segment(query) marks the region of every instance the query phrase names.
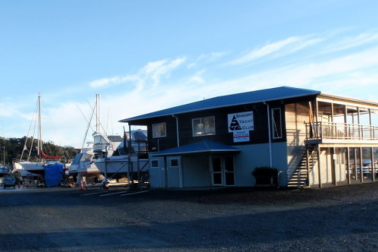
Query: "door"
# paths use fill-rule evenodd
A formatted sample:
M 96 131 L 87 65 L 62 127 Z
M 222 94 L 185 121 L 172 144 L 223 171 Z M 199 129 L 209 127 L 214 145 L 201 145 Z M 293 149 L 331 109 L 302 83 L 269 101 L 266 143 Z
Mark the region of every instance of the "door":
M 153 188 L 163 188 L 165 187 L 165 183 L 164 160 L 163 158 L 153 158 L 150 160 L 149 175 L 150 187 Z
M 167 157 L 167 169 L 168 175 L 167 173 L 168 179 L 168 187 L 171 188 L 181 188 L 183 187 L 182 178 L 182 172 L 181 157 L 177 157 Z
M 229 186 L 234 185 L 234 167 L 233 156 L 213 156 L 212 159 L 211 169 L 212 177 L 212 185 L 215 186 Z

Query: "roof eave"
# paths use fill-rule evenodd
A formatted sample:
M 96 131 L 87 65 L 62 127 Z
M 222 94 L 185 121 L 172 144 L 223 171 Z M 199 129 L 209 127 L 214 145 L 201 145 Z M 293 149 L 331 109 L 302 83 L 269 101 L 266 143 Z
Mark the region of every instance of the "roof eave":
M 145 120 L 160 117 L 176 115 L 189 113 L 213 109 L 218 109 L 226 107 L 230 107 L 230 105 L 223 105 L 221 106 L 216 106 L 208 107 L 201 109 L 189 110 L 183 111 L 176 113 L 170 113 L 162 114 L 155 116 L 150 116 L 138 118 L 138 117 L 127 118 L 125 119 L 119 120 L 119 122 L 124 123 L 133 122 L 131 121 Z M 260 103 L 269 102 L 286 99 L 298 98 L 307 96 L 318 95 L 322 93 L 320 92 L 316 93 L 310 94 L 297 95 L 289 96 L 282 98 L 274 99 L 262 100 L 254 101 L 251 103 Z M 240 102 L 242 103 L 236 103 L 231 106 L 238 106 L 247 104 L 244 102 Z

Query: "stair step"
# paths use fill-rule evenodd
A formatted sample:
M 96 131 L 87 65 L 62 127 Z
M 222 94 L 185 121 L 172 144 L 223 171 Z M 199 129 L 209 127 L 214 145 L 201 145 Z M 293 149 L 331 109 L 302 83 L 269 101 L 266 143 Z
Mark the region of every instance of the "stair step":
M 306 166 L 313 167 L 318 161 L 317 154 L 317 150 L 315 146 L 311 145 L 312 146 L 307 146 L 307 150 L 305 150 L 301 151 L 302 159 L 297 166 L 295 170 L 292 174 L 290 179 L 288 181 L 287 186 L 290 187 L 301 187 L 305 186 L 308 182 L 308 167 Z M 307 161 L 307 157 L 309 158 Z

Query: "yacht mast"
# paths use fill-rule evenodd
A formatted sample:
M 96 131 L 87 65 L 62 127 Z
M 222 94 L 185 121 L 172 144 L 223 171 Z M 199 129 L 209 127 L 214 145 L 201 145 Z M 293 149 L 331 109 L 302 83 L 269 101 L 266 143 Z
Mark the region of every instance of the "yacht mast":
M 38 97 L 38 138 L 37 143 L 38 141 L 37 148 L 38 149 L 37 152 L 39 157 L 41 157 L 42 145 L 42 135 L 41 118 L 41 96 L 39 92 Z
M 101 111 L 100 107 L 101 109 L 100 100 L 100 94 L 96 94 L 96 132 L 99 133 L 101 132 L 101 124 L 100 120 L 101 116 L 100 111 Z

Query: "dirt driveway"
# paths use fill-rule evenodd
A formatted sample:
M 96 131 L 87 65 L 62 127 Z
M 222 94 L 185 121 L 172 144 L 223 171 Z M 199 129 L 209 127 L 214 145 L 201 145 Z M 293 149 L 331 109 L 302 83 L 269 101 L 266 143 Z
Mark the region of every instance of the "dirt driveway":
M 76 188 L 65 188 L 30 190 L 18 190 L 10 189 L 0 190 L 0 251 L 270 251 L 378 251 L 378 183 L 318 189 L 288 190 L 246 188 L 206 191 L 152 191 L 134 194 L 120 194 L 120 189 L 112 189 L 107 193 L 95 190 L 81 191 Z

